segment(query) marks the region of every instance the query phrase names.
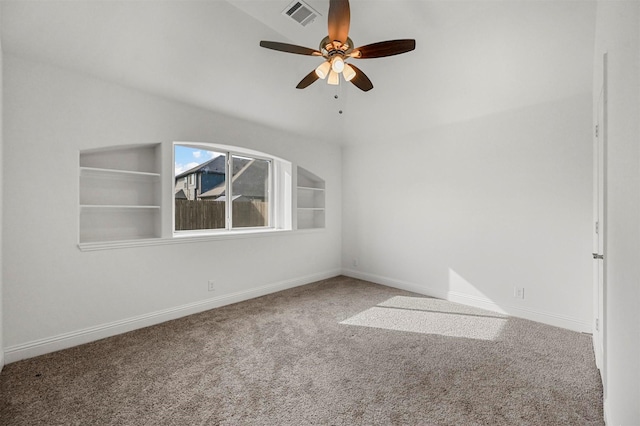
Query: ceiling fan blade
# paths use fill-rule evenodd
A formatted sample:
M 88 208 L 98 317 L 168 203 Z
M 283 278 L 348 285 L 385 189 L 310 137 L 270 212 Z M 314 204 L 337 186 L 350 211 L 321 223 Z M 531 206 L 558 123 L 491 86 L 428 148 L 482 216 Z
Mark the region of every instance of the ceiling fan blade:
M 328 16 L 328 34 L 331 42 L 337 40 L 344 44 L 347 40 L 349 32 L 350 20 L 350 8 L 348 0 L 330 0 Z
M 400 39 L 398 40 L 392 40 L 379 42 L 359 47 L 353 50 L 350 55 L 351 57 L 359 59 L 374 58 L 384 57 L 396 55 L 408 52 L 414 50 L 416 44 L 414 39 Z
M 356 73 L 355 77 L 349 81 L 360 89 L 365 92 L 370 90 L 373 88 L 373 84 L 365 74 L 358 68 L 352 64 L 348 64 L 353 68 Z
M 284 43 L 269 41 L 260 41 L 260 46 L 266 48 L 279 51 L 303 55 L 322 56 L 322 53 L 314 49 L 303 47 L 301 46 Z
M 315 70 L 313 70 L 300 81 L 296 87 L 298 89 L 303 89 L 307 87 L 319 79 L 318 75 L 316 74 Z

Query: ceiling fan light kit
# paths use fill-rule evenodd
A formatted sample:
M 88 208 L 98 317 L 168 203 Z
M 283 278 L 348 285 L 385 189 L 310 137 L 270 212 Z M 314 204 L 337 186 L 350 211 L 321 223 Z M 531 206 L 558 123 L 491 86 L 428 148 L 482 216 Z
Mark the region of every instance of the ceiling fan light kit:
M 317 67 L 315 71 L 319 78 L 321 79 L 325 79 L 331 69 L 331 64 L 327 61 L 321 64 Z
M 354 69 L 348 64 L 344 63 L 344 69 L 342 73 L 343 77 L 344 77 L 345 81 L 349 82 L 350 81 L 354 78 L 356 74 Z
M 373 85 L 367 76 L 356 66 L 345 62 L 349 59 L 357 59 L 378 58 L 405 53 L 415 49 L 415 39 L 392 40 L 379 42 L 359 47 L 354 49 L 352 40 L 348 37 L 350 22 L 350 8 L 348 0 L 330 0 L 328 19 L 328 35 L 320 43 L 319 50 L 284 43 L 268 41 L 261 41 L 260 46 L 266 48 L 283 52 L 313 56 L 321 56 L 326 60 L 301 80 L 295 88 L 302 89 L 307 87 L 318 79 L 327 79 L 328 84 L 337 86 L 340 82 L 340 74 L 346 80 L 365 92 L 372 89 Z
M 341 73 L 344 69 L 344 64 L 345 66 L 344 60 L 339 56 L 334 56 L 331 61 L 331 67 L 333 71 L 337 73 Z
M 339 85 L 339 73 L 334 72 L 336 71 L 331 70 L 328 78 L 327 83 L 331 85 Z

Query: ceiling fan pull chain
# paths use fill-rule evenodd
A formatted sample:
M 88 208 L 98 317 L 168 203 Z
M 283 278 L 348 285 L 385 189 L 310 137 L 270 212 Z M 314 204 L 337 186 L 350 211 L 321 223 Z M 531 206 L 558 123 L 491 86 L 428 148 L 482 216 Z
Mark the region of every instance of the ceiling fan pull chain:
M 338 113 L 342 115 L 345 109 L 345 101 L 343 95 L 343 85 L 341 84 L 337 86 L 336 87 L 336 95 L 335 93 L 334 98 L 338 103 Z

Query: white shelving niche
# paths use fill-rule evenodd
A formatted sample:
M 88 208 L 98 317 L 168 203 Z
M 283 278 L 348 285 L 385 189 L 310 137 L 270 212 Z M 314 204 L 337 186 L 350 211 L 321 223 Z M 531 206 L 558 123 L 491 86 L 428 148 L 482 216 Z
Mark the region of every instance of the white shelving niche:
M 137 240 L 161 237 L 161 144 L 146 144 L 122 146 L 82 151 L 79 157 L 79 245 L 87 244 Z
M 316 229 L 325 227 L 325 181 L 309 171 L 301 167 L 297 167 L 297 229 Z

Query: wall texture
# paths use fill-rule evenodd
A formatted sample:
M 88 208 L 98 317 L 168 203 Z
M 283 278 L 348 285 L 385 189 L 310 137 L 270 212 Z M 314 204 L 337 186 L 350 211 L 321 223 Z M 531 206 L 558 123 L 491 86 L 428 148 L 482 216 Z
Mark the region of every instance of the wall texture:
M 591 95 L 586 93 L 571 98 L 501 113 L 470 121 L 382 141 L 371 140 L 345 149 L 343 153 L 343 264 L 350 274 L 375 281 L 581 331 L 591 331 L 591 210 L 592 196 Z M 513 298 L 514 286 L 524 288 L 525 300 Z
M 633 1 L 599 1 L 597 11 L 596 45 L 595 50 L 594 100 L 597 100 L 602 79 L 603 53 L 607 53 L 608 70 L 607 145 L 607 213 L 606 226 L 607 238 L 604 251 L 606 275 L 604 317 L 604 365 L 603 370 L 605 417 L 609 425 L 639 424 L 640 419 L 640 371 L 638 367 L 640 358 L 640 229 L 640 3 Z
M 5 54 L 5 91 L 4 95 L 5 131 L 4 170 L 5 174 L 4 243 L 5 352 L 8 362 L 113 334 L 181 315 L 338 274 L 340 270 L 341 212 L 341 153 L 339 147 L 305 140 L 301 137 L 166 100 L 39 63 Z M 80 150 L 113 145 L 162 142 L 169 145 L 173 141 L 212 142 L 240 146 L 276 155 L 308 169 L 327 180 L 327 228 L 323 231 L 291 232 L 257 237 L 86 252 L 78 250 L 78 154 Z M 214 297 L 207 290 L 208 279 L 214 279 L 219 285 Z M 172 163 L 166 158 L 162 161 L 170 168 Z

